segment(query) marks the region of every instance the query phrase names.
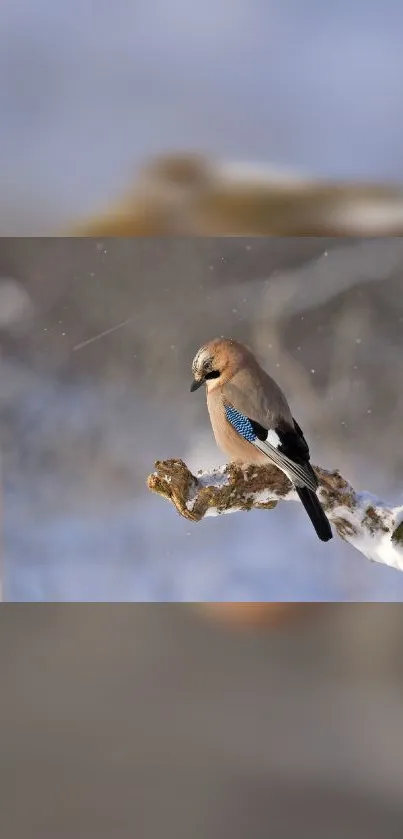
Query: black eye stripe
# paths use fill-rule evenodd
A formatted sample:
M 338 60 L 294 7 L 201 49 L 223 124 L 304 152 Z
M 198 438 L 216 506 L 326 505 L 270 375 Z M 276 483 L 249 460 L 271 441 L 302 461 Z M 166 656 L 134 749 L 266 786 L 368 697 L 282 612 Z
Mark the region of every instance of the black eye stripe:
M 217 378 L 220 376 L 220 372 L 216 370 L 214 370 L 205 374 L 205 380 Z

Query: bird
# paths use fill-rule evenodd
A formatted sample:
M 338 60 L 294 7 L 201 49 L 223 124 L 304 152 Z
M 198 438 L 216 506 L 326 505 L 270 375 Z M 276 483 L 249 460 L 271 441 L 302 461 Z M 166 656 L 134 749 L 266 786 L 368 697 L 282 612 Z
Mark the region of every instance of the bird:
M 332 538 L 332 530 L 317 495 L 319 481 L 310 463 L 310 451 L 302 430 L 293 416 L 287 400 L 279 385 L 261 367 L 251 350 L 232 338 L 216 338 L 204 344 L 197 352 L 192 363 L 193 380 L 189 391 L 194 392 L 202 386 L 206 386 L 208 412 L 217 445 L 231 461 L 244 464 L 263 464 L 270 461 L 289 478 L 320 540 L 326 542 Z

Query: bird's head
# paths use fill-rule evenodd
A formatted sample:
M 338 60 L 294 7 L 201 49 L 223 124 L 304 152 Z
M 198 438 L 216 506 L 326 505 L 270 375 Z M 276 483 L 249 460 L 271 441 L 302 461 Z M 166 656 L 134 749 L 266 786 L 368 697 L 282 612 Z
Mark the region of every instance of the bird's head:
M 196 390 L 205 383 L 209 391 L 226 383 L 242 365 L 248 352 L 246 348 L 233 339 L 217 338 L 203 345 L 198 351 L 193 360 L 192 367 L 193 381 L 190 389 L 192 392 Z

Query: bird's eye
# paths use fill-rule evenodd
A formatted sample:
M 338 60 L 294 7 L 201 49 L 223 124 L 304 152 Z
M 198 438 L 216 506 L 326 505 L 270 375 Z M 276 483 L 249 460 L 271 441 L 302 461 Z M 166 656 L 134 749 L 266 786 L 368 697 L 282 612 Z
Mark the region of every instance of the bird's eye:
M 216 370 L 214 370 L 205 374 L 205 380 L 217 378 L 220 376 L 220 372 Z

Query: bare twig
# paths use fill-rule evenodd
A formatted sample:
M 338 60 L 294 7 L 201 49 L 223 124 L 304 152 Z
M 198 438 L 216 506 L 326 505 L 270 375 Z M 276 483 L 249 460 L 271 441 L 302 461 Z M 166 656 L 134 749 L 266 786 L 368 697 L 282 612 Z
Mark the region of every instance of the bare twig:
M 245 468 L 232 464 L 194 476 L 182 460 L 173 459 L 166 461 L 156 461 L 156 471 L 148 477 L 148 488 L 173 503 L 179 513 L 190 521 L 199 522 L 203 517 L 250 510 L 254 508 L 270 510 L 275 508 L 280 501 L 299 500 L 287 477 L 274 466 L 249 466 Z M 345 479 L 336 471 L 331 472 L 315 467 L 320 483 L 319 495 L 324 508 L 338 535 L 352 545 L 369 559 L 403 571 L 403 506 L 391 507 L 366 492 L 357 493 Z

